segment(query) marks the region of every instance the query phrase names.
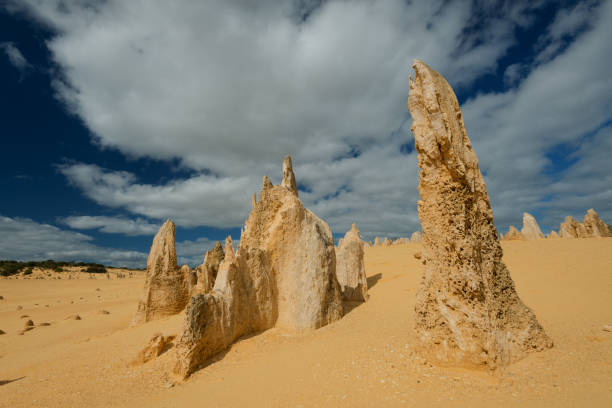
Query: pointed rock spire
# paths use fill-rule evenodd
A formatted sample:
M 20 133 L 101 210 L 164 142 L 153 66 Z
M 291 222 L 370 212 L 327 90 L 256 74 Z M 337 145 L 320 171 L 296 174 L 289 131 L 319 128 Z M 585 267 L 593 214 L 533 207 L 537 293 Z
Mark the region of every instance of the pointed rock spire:
M 521 231 L 522 236 L 527 240 L 532 240 L 541 239 L 545 238 L 535 218 L 531 214 L 524 212 L 523 215 L 523 227 Z
M 414 60 L 415 79 L 410 78 L 410 94 L 408 104 L 413 121 L 412 130 L 418 155 L 420 200 L 418 210 L 423 232 L 423 257 L 426 262 L 426 271 L 421 282 L 415 307 L 417 335 L 426 355 L 433 360 L 445 364 L 497 367 L 518 360 L 530 352 L 551 347 L 552 343 L 538 322 L 534 314 L 518 297 L 510 274 L 502 260 L 502 250 L 494 223 L 487 189 L 478 165 L 478 160 L 467 134 L 457 99 L 451 87 L 441 75 L 420 61 Z
M 167 220 L 160 228 L 154 238 L 147 262 L 147 268 L 144 292 L 139 304 L 134 320 L 135 324 L 141 323 L 179 313 L 186 305 L 189 295 L 189 286 L 182 271 L 178 268 L 175 246 L 175 225 L 171 220 Z
M 283 176 L 281 185 L 286 188 L 293 192 L 298 197 L 298 191 L 295 176 L 292 167 L 292 161 L 290 156 L 286 156 L 283 162 L 282 168 Z
M 263 185 L 262 189 L 265 190 L 269 189 L 273 187 L 273 185 L 268 176 L 263 176 Z

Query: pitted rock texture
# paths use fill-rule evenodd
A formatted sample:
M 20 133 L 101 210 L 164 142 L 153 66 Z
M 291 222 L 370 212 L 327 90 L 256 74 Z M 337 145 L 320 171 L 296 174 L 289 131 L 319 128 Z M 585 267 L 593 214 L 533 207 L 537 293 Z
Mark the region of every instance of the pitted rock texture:
M 211 291 L 214 285 L 215 280 L 217 276 L 219 267 L 225 256 L 221 243 L 218 240 L 214 248 L 206 252 L 203 264 L 197 268 L 197 274 L 198 274 L 196 287 L 193 293 L 206 293 Z
M 584 223 L 583 223 L 586 235 L 589 237 L 608 237 L 612 236 L 610 229 L 607 224 L 602 221 L 599 217 L 595 210 L 591 208 L 586 212 L 584 219 Z
M 502 253 L 485 184 L 478 166 L 478 161 L 466 132 L 460 108 L 453 90 L 442 76 L 417 59 L 414 63 L 415 79 L 410 79 L 409 107 L 413 120 L 412 129 L 418 154 L 420 199 L 418 208 L 423 234 L 423 257 L 426 262 L 426 270 L 421 282 L 416 303 L 416 331 L 424 352 L 430 359 L 442 364 L 494 368 L 523 358 L 527 353 L 553 346 L 551 341 L 538 322 L 534 314 L 519 298 L 508 270 L 502 261 Z
M 240 337 L 275 327 L 296 331 L 315 329 L 342 318 L 342 297 L 336 275 L 336 261 L 332 235 L 328 225 L 303 206 L 293 185 L 294 178 L 290 160 L 286 159 L 283 168 L 283 183 L 274 187 L 266 176 L 260 198 L 245 224 L 238 249 L 234 256 L 231 239 L 226 242 L 225 258 L 221 264 L 212 292 L 192 297 L 187 307 L 183 329 L 176 346 L 177 359 L 174 372 L 178 376 L 184 378 L 211 357 L 223 350 Z
M 521 231 L 521 234 L 525 240 L 532 240 L 543 239 L 544 236 L 535 218 L 530 214 L 525 212 L 523 215 L 523 227 Z
M 351 301 L 366 301 L 368 298 L 367 289 L 367 280 L 364 265 L 364 245 L 356 225 L 353 223 L 351 228 L 340 241 L 336 251 L 336 274 L 344 300 Z
M 567 215 L 564 222 L 560 226 L 559 235 L 563 238 L 582 238 L 587 237 L 586 229 L 583 224 L 579 222 L 572 217 Z
M 139 302 L 137 312 L 133 322 L 135 324 L 143 323 L 152 320 L 176 314 L 183 310 L 189 299 L 189 286 L 185 279 L 184 271 L 178 268 L 175 246 L 175 225 L 171 220 L 167 220 L 161 227 L 154 238 L 147 262 L 147 271 L 143 296 Z

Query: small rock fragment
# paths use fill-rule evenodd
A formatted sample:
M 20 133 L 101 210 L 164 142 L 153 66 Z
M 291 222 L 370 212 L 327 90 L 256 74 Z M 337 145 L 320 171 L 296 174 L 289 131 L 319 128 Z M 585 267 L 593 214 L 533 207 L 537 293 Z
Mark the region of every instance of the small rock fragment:
M 419 259 L 421 259 L 422 255 L 420 251 L 415 253 L 414 254 L 414 258 Z
M 31 320 L 27 320 L 25 324 L 25 327 L 29 327 L 34 326 L 34 322 Z
M 47 322 L 41 322 L 43 323 L 39 323 L 38 326 L 49 326 L 52 324 Z
M 172 347 L 172 342 L 175 337 L 174 335 L 170 336 L 164 336 L 160 333 L 155 333 L 147 345 L 141 350 L 136 358 L 132 362 L 133 365 L 138 365 L 143 364 L 152 359 L 160 355 L 165 351 Z
M 601 328 L 605 331 L 612 332 L 612 325 L 605 325 Z
M 23 309 L 24 308 L 20 305 L 19 304 L 16 308 L 17 311 L 18 309 L 18 311 Z
M 110 312 L 106 310 L 101 310 L 97 313 L 106 315 L 110 314 Z
M 71 315 L 65 318 L 67 319 L 64 320 L 81 320 L 81 317 L 77 314 L 73 314 L 75 315 Z

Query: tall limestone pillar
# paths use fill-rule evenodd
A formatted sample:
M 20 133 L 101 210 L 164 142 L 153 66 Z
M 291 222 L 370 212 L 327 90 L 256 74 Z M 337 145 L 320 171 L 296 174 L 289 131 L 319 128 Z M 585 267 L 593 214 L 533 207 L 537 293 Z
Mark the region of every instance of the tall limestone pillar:
M 418 208 L 423 234 L 423 255 L 426 262 L 426 270 L 421 282 L 416 303 L 416 331 L 425 353 L 433 360 L 447 365 L 496 367 L 518 360 L 530 352 L 551 347 L 552 343 L 538 322 L 534 314 L 519 298 L 508 270 L 502 261 L 502 253 L 486 187 L 478 165 L 478 160 L 467 135 L 457 99 L 451 87 L 441 75 L 419 60 L 414 61 L 415 78 L 410 80 L 410 93 L 408 105 L 413 119 L 412 129 L 418 154 L 420 199 Z

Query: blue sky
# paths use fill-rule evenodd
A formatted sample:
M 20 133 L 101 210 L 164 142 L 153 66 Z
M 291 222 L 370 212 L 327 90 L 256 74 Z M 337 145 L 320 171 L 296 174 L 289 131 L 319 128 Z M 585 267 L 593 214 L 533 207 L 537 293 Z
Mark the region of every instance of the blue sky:
M 0 259 L 54 259 L 95 261 L 115 265 L 143 266 L 155 231 L 167 217 L 176 221 L 178 261 L 199 264 L 206 249 L 229 233 L 238 240 L 241 225 L 249 214 L 252 193 L 260 191 L 263 174 L 280 183 L 282 157 L 291 153 L 303 203 L 328 223 L 338 238 L 356 221 L 365 238 L 408 236 L 420 227 L 416 210 L 418 176 L 406 100 L 412 59 L 420 58 L 449 79 L 461 103 L 467 127 L 488 186 L 498 229 L 505 232 L 510 224 L 520 227 L 523 210 L 534 214 L 545 231 L 557 228 L 567 214 L 580 219 L 591 206 L 609 223 L 612 219 L 612 45 L 612 1 L 376 1 L 210 1 L 206 2 L 42 0 L 7 1 L 0 8 L 1 142 Z

